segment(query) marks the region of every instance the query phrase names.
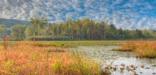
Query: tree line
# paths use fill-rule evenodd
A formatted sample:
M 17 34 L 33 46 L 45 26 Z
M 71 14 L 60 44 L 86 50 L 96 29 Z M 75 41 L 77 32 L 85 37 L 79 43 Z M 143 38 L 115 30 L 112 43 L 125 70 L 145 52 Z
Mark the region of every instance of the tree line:
M 112 24 L 107 23 L 109 22 L 102 21 L 98 22 L 90 19 L 83 19 L 75 20 L 69 19 L 65 22 L 49 23 L 48 24 L 48 20 L 43 18 L 32 18 L 30 22 L 30 24 L 26 25 L 14 25 L 9 28 L 6 28 L 5 25 L 0 25 L 0 36 L 2 37 L 5 35 L 9 35 L 11 40 L 118 40 L 135 39 L 155 39 L 156 37 L 156 32 L 153 30 L 130 30 L 118 29 Z

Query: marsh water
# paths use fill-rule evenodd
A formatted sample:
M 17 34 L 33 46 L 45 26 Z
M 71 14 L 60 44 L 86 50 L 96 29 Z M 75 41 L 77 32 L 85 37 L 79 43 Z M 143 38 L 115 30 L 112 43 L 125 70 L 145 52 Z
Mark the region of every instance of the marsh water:
M 111 70 L 111 74 L 114 75 L 156 75 L 156 59 L 140 58 L 136 58 L 136 55 L 134 53 L 128 52 L 113 51 L 112 49 L 118 48 L 118 46 L 81 46 L 74 48 L 74 49 L 78 51 L 82 54 L 91 59 L 94 60 L 100 64 L 102 69 L 104 69 L 110 65 L 112 66 L 110 67 L 115 67 L 115 70 Z M 132 68 L 133 68 L 133 70 L 129 69 Z

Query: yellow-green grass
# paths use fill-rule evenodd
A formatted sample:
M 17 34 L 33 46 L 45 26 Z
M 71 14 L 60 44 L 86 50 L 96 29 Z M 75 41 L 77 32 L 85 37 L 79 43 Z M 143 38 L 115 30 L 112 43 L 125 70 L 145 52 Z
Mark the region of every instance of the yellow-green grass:
M 49 46 L 55 46 L 59 47 L 57 46 L 62 47 L 70 47 L 83 46 L 96 46 L 97 44 L 97 46 L 101 45 L 102 46 L 107 46 L 112 45 L 110 46 L 115 45 L 119 45 L 124 42 L 126 41 L 104 41 L 100 40 L 96 41 L 89 40 L 91 41 L 37 41 L 37 44 L 35 45 L 42 46 L 46 45 Z
M 34 41 L 36 46 L 49 46 L 64 47 L 69 47 L 84 46 L 89 46 L 100 45 L 104 46 L 115 45 L 119 45 L 124 42 L 126 41 L 114 40 L 95 40 L 97 41 L 91 40 L 84 40 L 82 41 Z M 13 44 L 17 42 L 18 41 L 10 41 L 11 44 Z M 3 42 L 0 42 L 1 45 Z

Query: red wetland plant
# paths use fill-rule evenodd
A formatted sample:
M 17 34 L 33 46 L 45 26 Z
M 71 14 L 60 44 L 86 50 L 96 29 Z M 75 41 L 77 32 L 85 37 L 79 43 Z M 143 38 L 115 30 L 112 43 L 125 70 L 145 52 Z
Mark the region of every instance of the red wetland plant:
M 6 34 L 3 38 L 3 46 L 6 51 L 8 49 L 9 41 L 9 36 L 7 35 Z

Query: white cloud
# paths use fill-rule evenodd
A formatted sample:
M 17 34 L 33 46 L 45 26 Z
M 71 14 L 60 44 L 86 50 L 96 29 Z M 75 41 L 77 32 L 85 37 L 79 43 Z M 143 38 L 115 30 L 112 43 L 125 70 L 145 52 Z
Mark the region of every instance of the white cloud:
M 108 20 L 113 23 L 119 28 L 121 27 L 129 29 L 130 28 L 136 27 L 137 28 L 151 28 L 156 27 L 154 24 L 156 24 L 156 19 L 154 18 L 148 17 L 145 15 L 140 15 L 140 13 L 144 14 L 148 14 L 150 12 L 146 12 L 154 9 L 153 5 L 147 2 L 143 2 L 140 0 L 128 0 L 125 2 L 126 0 L 1 0 L 0 3 L 0 18 L 5 18 L 24 19 L 29 19 L 30 17 L 37 16 L 45 16 L 49 18 L 49 20 L 60 21 L 64 20 L 65 18 L 72 17 L 76 18 L 89 17 L 93 19 L 104 20 Z

